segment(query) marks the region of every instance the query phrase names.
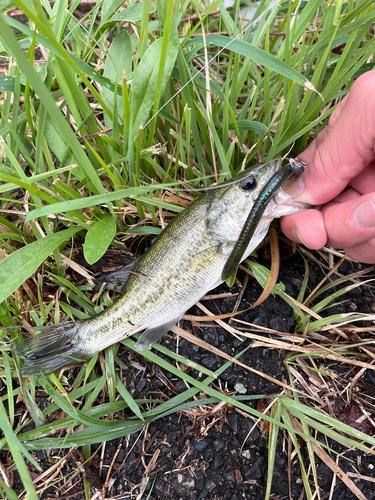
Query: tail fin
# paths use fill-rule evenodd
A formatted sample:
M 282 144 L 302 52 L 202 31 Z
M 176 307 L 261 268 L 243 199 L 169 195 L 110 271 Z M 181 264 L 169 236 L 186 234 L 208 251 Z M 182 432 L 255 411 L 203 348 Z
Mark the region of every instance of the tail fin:
M 22 368 L 22 376 L 40 375 L 43 371 L 44 374 L 49 374 L 87 358 L 78 347 L 75 337 L 81 322 L 67 324 L 54 326 L 48 331 L 43 332 L 28 338 L 15 345 L 12 349 L 13 353 L 25 361 Z

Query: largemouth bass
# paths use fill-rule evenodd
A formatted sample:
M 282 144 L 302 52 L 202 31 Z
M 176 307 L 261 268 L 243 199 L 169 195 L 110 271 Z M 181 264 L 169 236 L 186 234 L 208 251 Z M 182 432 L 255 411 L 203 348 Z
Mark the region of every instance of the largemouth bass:
M 85 320 L 51 327 L 49 331 L 38 334 L 24 340 L 13 347 L 13 352 L 25 361 L 22 370 L 24 376 L 52 373 L 73 364 L 78 360 L 86 360 L 105 348 L 137 332 L 144 330 L 136 345 L 141 349 L 148 348 L 172 328 L 189 308 L 193 306 L 201 297 L 221 283 L 224 266 L 236 243 L 251 210 L 268 181 L 281 166 L 281 160 L 277 159 L 240 173 L 231 184 L 217 187 L 200 196 L 162 231 L 148 251 L 133 263 L 108 275 L 109 288 L 120 280 L 122 287 L 121 296 L 108 308 L 97 315 Z M 243 260 L 258 246 L 265 236 L 273 218 L 298 212 L 307 208 L 305 204 L 295 202 L 280 188 L 268 204 L 243 255 Z

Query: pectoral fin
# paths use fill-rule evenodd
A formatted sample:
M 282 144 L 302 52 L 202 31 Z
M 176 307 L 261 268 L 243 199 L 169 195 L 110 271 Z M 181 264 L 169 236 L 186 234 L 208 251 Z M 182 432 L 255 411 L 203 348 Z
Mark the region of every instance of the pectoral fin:
M 155 327 L 147 328 L 140 337 L 137 342 L 135 346 L 139 351 L 145 350 L 146 349 L 150 349 L 152 345 L 163 337 L 172 327 L 176 325 L 181 316 L 174 318 L 168 322 L 161 325 Z

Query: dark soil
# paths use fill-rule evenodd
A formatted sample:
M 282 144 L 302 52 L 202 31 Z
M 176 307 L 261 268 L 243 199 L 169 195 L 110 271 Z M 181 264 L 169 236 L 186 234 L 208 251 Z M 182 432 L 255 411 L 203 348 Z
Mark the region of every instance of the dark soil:
M 268 450 L 268 426 L 263 422 L 254 426 L 254 422 L 232 407 L 225 406 L 216 411 L 212 405 L 206 408 L 196 407 L 194 412 L 174 414 L 153 422 L 142 432 L 100 445 L 92 445 L 92 451 L 99 450 L 84 472 L 92 487 L 91 495 L 109 479 L 106 498 L 131 499 L 232 499 L 264 500 L 266 491 Z M 186 389 L 185 382 L 169 373 L 161 373 L 159 368 L 145 362 L 144 358 L 121 346 L 118 353 L 129 369 L 122 372 L 124 383 L 134 398 L 161 398 L 165 400 Z M 305 499 L 298 458 L 294 453 L 287 436 L 282 430 L 279 435 L 272 486 L 272 499 Z M 354 474 L 350 477 L 368 500 L 375 499 L 375 458 L 357 450 L 348 451 L 346 447 L 331 441 L 330 445 L 339 455 L 331 455 L 344 472 Z M 295 325 L 290 307 L 278 296 L 271 296 L 258 307 L 239 316 L 243 320 L 284 332 L 293 332 Z M 217 389 L 234 394 L 234 385 L 241 382 L 246 390 L 246 395 L 269 395 L 279 393 L 280 387 L 236 365 L 231 365 L 214 384 Z M 269 348 L 252 348 L 240 357 L 242 362 L 281 381 L 287 382 L 283 361 L 288 352 Z M 249 339 L 242 342 L 220 327 L 202 324 L 193 326 L 194 333 L 207 342 L 233 356 L 249 344 Z M 324 462 L 315 456 L 321 499 L 348 500 L 356 497 L 339 479 L 333 484 L 333 473 Z M 223 360 L 181 338 L 177 347 L 175 335 L 169 333 L 161 342 L 171 349 L 178 349 L 179 354 L 214 370 L 222 366 Z M 302 257 L 297 253 L 281 263 L 280 278 L 290 296 L 297 297 L 305 271 Z M 344 298 L 345 302 L 327 311 L 326 314 L 353 311 L 369 312 L 375 300 L 372 287 L 362 287 L 350 291 Z M 58 498 L 84 499 L 83 469 L 58 492 Z M 361 367 L 341 366 L 332 361 L 327 360 L 317 367 L 333 370 L 344 378 L 337 377 L 337 385 L 343 392 L 349 371 L 350 381 Z M 357 418 L 351 416 L 357 405 L 335 398 L 330 401 L 337 417 L 350 424 Z M 367 369 L 357 382 L 358 391 L 373 398 L 375 394 L 375 373 Z M 262 291 L 251 277 L 242 298 L 240 310 L 249 307 Z M 232 312 L 236 300 L 232 297 L 203 303 L 214 313 Z M 320 265 L 310 260 L 308 294 L 324 276 Z M 65 477 L 77 469 L 84 457 L 78 452 L 71 455 L 62 472 Z M 47 452 L 32 453 L 45 471 L 51 466 Z M 340 274 L 349 274 L 364 266 L 345 261 L 339 269 Z M 59 483 L 48 488 L 41 498 L 54 498 L 62 484 L 60 475 Z M 271 400 L 259 399 L 245 402 L 262 411 Z M 309 458 L 304 443 L 300 440 L 305 467 L 309 466 Z M 22 487 L 15 472 L 13 489 L 21 493 Z M 183 320 L 180 326 L 191 331 L 192 323 Z M 196 315 L 204 314 L 195 306 L 189 313 Z M 214 293 L 229 291 L 223 284 Z M 373 435 L 374 430 L 371 424 L 364 430 Z M 0 459 L 6 463 L 6 452 L 0 452 Z M 245 273 L 239 272 L 241 285 L 245 280 Z M 322 443 L 326 445 L 325 437 L 317 435 Z M 232 289 L 233 293 L 240 291 L 238 284 Z M 99 463 L 104 446 L 103 461 Z M 51 450 L 51 457 L 59 450 Z M 245 325 L 233 323 L 237 328 Z M 138 496 L 143 485 L 143 495 Z M 269 267 L 269 260 L 262 261 Z

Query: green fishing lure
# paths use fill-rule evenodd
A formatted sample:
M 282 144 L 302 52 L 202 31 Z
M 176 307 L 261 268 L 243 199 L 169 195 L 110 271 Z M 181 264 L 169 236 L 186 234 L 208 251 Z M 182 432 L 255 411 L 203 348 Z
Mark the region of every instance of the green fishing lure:
M 251 240 L 262 216 L 268 204 L 277 191 L 289 180 L 301 174 L 306 167 L 306 164 L 300 160 L 291 158 L 287 164 L 277 171 L 269 180 L 260 193 L 249 214 L 237 241 L 224 266 L 221 277 L 224 282 L 236 271 Z

